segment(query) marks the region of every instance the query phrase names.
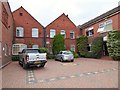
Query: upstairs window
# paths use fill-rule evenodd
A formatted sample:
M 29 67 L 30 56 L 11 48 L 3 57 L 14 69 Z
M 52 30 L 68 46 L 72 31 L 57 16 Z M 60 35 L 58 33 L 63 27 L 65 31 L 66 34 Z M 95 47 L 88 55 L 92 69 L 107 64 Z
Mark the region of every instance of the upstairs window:
M 66 35 L 65 30 L 61 30 L 61 34 L 65 39 L 66 37 Z
M 97 32 L 102 33 L 107 32 L 113 30 L 112 24 L 112 20 L 110 20 L 112 19 L 108 20 L 99 24 L 99 28 L 98 28 Z
M 16 27 L 16 37 L 24 37 L 24 28 L 22 27 Z
M 74 39 L 74 32 L 72 30 L 70 33 L 70 38 L 73 39 Z
M 32 37 L 38 38 L 38 28 L 32 28 Z
M 51 29 L 50 32 L 50 38 L 54 38 L 55 34 L 56 36 L 56 31 L 53 29 Z
M 94 32 L 93 28 L 92 30 L 86 31 L 86 36 L 93 36 Z

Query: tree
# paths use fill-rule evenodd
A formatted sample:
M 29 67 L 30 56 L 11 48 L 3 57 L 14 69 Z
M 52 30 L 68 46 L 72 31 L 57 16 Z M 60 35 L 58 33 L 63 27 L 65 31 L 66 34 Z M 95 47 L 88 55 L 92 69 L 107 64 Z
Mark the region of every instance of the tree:
M 55 55 L 59 53 L 59 51 L 65 50 L 65 41 L 64 37 L 60 34 L 59 34 L 55 36 L 54 36 L 52 49 L 53 53 L 54 55 L 55 53 Z
M 79 36 L 81 37 L 77 38 L 77 45 L 78 49 L 80 52 L 80 56 L 86 57 L 84 56 L 87 54 L 88 50 L 87 51 L 88 44 L 87 46 L 88 42 L 88 38 L 85 36 Z
M 92 41 L 91 50 L 94 56 L 94 58 L 101 58 L 102 54 L 103 46 L 103 38 L 101 37 L 97 37 Z
M 107 46 L 108 48 L 109 55 L 115 60 L 120 60 L 120 31 L 110 31 L 108 34 Z

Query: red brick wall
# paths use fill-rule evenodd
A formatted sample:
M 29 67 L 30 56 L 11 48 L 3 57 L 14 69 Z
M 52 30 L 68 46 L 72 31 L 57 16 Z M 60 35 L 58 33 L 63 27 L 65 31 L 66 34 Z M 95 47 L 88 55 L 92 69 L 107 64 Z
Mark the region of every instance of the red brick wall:
M 3 65 L 10 61 L 11 59 L 12 52 L 12 48 L 13 34 L 13 19 L 9 4 L 10 3 L 4 2 L 2 4 L 2 65 Z M 5 45 L 6 43 L 7 47 L 7 57 L 5 54 L 5 49 L 4 51 Z
M 60 16 L 46 27 L 46 33 L 49 37 L 45 40 L 48 42 L 48 41 L 51 43 L 46 46 L 48 47 L 49 49 L 51 44 L 52 46 L 52 41 L 54 40 L 50 38 L 50 29 L 55 29 L 56 30 L 56 34 L 59 34 L 61 30 L 65 30 L 66 34 L 65 42 L 66 48 L 66 49 L 70 50 L 70 45 L 73 44 L 75 45 L 76 48 L 76 42 L 76 37 L 80 35 L 80 31 L 68 17 L 69 16 L 67 16 L 64 14 L 63 14 Z M 75 34 L 75 39 L 70 39 L 70 31 L 73 31 Z M 77 49 L 77 48 L 74 49 L 78 50 Z
M 43 26 L 30 15 L 23 7 L 20 7 L 20 8 L 13 12 L 14 22 L 15 20 L 15 26 L 14 33 L 15 43 L 28 44 L 30 40 L 31 43 L 32 41 L 32 44 L 38 44 L 40 48 L 41 47 L 43 46 L 43 38 L 44 34 L 43 30 Z M 16 27 L 23 27 L 24 29 L 24 38 L 17 38 L 16 35 Z M 39 30 L 38 34 L 39 32 L 39 38 L 32 38 L 32 28 L 38 28 Z M 23 13 L 23 16 L 20 16 L 19 13 Z
M 96 37 L 103 35 L 101 36 L 105 36 L 107 33 L 102 34 L 104 33 L 101 34 L 97 32 L 98 28 L 99 28 L 99 24 L 106 21 L 110 19 L 112 19 L 112 22 L 113 30 L 120 30 L 120 24 L 117 22 L 119 22 L 118 19 L 119 21 L 118 17 L 120 14 L 116 14 L 118 15 L 115 15 L 111 17 L 107 18 L 107 20 L 103 20 L 92 25 L 88 27 L 83 29 L 83 34 L 84 36 L 86 32 L 85 29 L 92 27 L 94 27 L 94 36 L 90 37 L 92 36 L 88 37 L 89 43 L 93 40 L 91 39 L 95 39 L 93 38 Z

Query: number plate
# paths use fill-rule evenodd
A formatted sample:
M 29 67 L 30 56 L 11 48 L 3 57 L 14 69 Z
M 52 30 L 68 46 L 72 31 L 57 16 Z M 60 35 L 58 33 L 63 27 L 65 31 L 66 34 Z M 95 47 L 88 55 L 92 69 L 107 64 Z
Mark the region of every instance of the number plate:
M 40 61 L 36 61 L 36 62 L 33 63 L 35 64 L 40 64 L 41 62 Z

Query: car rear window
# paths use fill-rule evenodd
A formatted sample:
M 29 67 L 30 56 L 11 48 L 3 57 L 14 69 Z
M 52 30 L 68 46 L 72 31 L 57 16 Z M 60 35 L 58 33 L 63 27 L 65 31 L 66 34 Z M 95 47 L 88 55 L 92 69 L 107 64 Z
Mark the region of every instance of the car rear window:
M 26 53 L 40 53 L 40 50 L 36 49 L 30 49 L 26 50 Z
M 65 52 L 62 54 L 73 54 L 70 52 Z

